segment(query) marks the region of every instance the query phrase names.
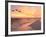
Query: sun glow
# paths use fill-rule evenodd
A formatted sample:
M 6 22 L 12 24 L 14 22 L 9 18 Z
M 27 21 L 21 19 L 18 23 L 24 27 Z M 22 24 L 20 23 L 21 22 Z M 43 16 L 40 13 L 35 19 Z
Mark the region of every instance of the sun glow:
M 17 8 L 17 12 L 16 10 L 12 11 L 11 10 L 11 15 L 14 19 L 14 17 L 20 17 L 18 18 L 22 17 L 20 18 L 25 17 L 32 17 L 33 18 L 42 16 L 41 15 L 40 11 L 41 12 L 40 6 L 38 7 L 33 6 L 35 7 L 30 6 L 32 7 L 23 6 L 19 6 L 21 7 Z

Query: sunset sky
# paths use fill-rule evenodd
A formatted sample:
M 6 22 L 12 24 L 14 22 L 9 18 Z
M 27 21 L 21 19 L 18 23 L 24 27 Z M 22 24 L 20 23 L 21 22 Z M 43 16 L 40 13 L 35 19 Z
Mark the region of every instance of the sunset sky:
M 26 17 L 24 18 L 28 17 L 33 18 L 37 18 L 41 17 L 41 7 L 39 6 L 23 6 L 15 5 L 11 5 L 11 17 L 14 18 L 16 17 L 17 19 L 18 17 L 21 18 Z
M 40 30 L 41 28 L 41 20 L 40 22 L 41 18 L 40 19 L 41 15 L 41 6 L 26 6 L 22 5 L 24 6 L 16 5 L 11 5 L 11 17 L 12 27 L 11 25 L 12 29 L 11 31 L 16 31 L 16 30 L 20 31 L 18 30 L 22 31 L 33 30 Z

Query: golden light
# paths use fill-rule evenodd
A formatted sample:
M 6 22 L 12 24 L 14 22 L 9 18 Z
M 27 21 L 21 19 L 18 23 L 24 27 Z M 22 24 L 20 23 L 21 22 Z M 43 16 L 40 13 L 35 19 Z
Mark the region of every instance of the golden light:
M 21 18 L 26 17 L 24 18 L 28 17 L 33 18 L 37 17 L 41 17 L 41 7 L 40 6 L 36 7 L 38 6 L 34 7 L 36 6 L 31 7 L 33 6 L 30 7 L 26 6 L 22 6 L 18 8 L 18 11 L 14 10 L 16 11 L 11 12 L 11 17 L 13 18 L 17 17 L 15 18 Z M 20 11 L 22 12 L 19 12 Z

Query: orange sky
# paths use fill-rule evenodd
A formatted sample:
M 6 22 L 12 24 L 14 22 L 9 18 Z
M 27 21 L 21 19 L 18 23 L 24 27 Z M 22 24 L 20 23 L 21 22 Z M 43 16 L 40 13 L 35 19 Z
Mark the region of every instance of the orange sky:
M 14 10 L 16 11 L 11 11 L 11 17 L 13 18 L 17 17 L 15 18 L 24 18 L 29 17 L 31 18 L 35 18 L 39 17 L 37 18 L 41 17 L 41 7 L 39 6 L 20 6 L 20 7 L 16 9 L 19 11 Z M 17 12 L 20 11 L 22 12 Z

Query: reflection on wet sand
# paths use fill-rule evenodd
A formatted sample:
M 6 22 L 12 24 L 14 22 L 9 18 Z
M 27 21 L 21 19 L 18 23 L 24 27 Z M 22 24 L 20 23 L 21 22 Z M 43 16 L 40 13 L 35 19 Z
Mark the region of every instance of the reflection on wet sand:
M 40 19 L 41 18 L 13 18 L 11 19 L 12 25 L 11 24 L 12 28 L 11 31 L 20 31 L 31 30 L 40 30 L 40 24 L 41 26 Z M 35 24 L 35 25 L 34 26 L 34 24 Z

